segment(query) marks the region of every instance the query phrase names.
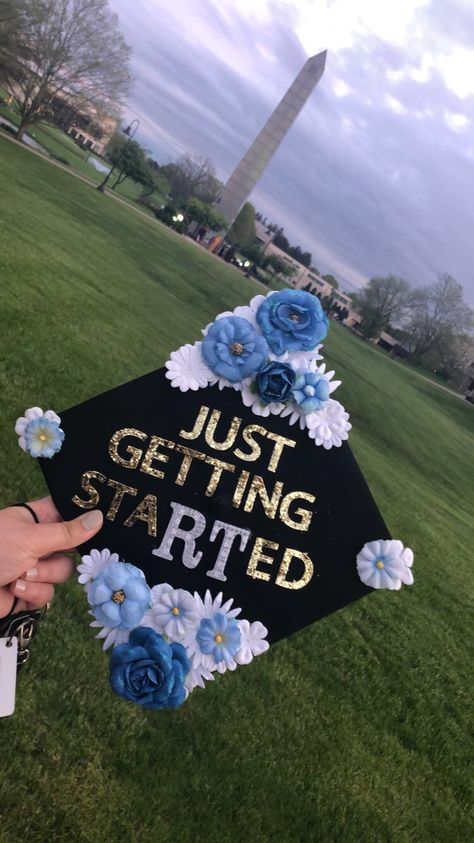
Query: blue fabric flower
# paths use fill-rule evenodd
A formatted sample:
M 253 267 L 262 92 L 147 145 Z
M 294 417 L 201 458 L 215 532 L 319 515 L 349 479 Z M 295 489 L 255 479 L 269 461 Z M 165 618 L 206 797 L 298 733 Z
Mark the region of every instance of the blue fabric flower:
M 293 397 L 300 410 L 305 414 L 321 410 L 325 405 L 329 398 L 329 383 L 323 374 L 311 372 L 306 372 L 297 375 L 293 390 Z
M 202 652 L 207 655 L 212 655 L 216 663 L 223 661 L 227 663 L 232 660 L 239 649 L 241 644 L 241 635 L 238 623 L 235 619 L 231 618 L 219 612 L 212 618 L 203 618 L 196 636 L 197 641 Z
M 273 362 L 266 365 L 256 376 L 256 384 L 257 392 L 262 401 L 266 404 L 274 402 L 286 402 L 291 398 L 292 392 L 296 377 L 295 371 L 289 364 Z
M 112 688 L 120 697 L 152 710 L 159 710 L 165 708 L 176 708 L 182 704 L 187 697 L 184 682 L 191 666 L 183 646 L 178 643 L 168 644 L 162 636 L 149 627 L 139 627 L 130 634 L 129 641 L 114 648 L 111 654 L 109 666 L 110 670 L 109 679 Z
M 286 351 L 310 351 L 327 336 L 329 322 L 318 298 L 303 290 L 286 290 L 269 295 L 259 307 L 256 316 L 257 321 L 272 351 L 277 355 L 281 355 Z
M 59 426 L 58 422 L 47 418 L 44 416 L 30 420 L 24 429 L 23 436 L 25 450 L 32 456 L 36 458 L 41 457 L 50 458 L 61 449 L 64 438 L 64 432 Z
M 202 342 L 202 352 L 204 359 L 211 370 L 218 375 L 234 383 L 239 382 L 257 372 L 265 365 L 268 354 L 268 348 L 266 340 L 256 332 L 251 323 L 245 318 L 234 316 L 219 318 L 212 324 Z
M 131 629 L 139 624 L 145 612 L 149 607 L 151 602 L 151 592 L 147 584 L 142 571 L 133 565 L 127 563 L 111 561 L 89 586 L 87 596 L 95 618 L 106 627 L 122 629 Z

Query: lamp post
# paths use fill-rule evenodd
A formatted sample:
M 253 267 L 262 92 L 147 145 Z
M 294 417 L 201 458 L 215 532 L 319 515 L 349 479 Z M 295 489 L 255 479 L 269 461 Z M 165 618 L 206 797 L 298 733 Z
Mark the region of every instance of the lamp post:
M 131 122 L 126 128 L 122 130 L 123 134 L 127 135 L 128 139 L 127 144 L 133 139 L 140 124 L 138 119 L 134 118 Z M 97 188 L 100 192 L 105 192 L 105 187 L 113 173 L 116 168 L 114 164 L 111 168 L 104 179 L 101 183 Z

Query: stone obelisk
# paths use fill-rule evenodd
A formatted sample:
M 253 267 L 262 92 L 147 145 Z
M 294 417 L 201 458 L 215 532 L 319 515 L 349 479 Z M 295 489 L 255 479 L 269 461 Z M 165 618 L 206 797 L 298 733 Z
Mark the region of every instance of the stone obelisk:
M 324 71 L 327 51 L 323 51 L 308 59 L 276 108 L 241 160 L 225 185 L 217 202 L 218 210 L 230 225 L 262 175 L 278 147 L 319 81 Z

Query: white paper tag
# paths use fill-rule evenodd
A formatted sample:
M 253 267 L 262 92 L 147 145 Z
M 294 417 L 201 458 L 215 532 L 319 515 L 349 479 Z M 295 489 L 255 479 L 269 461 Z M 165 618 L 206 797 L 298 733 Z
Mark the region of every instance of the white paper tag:
M 9 716 L 13 714 L 15 707 L 18 641 L 16 636 L 9 638 L 0 638 L 0 717 Z

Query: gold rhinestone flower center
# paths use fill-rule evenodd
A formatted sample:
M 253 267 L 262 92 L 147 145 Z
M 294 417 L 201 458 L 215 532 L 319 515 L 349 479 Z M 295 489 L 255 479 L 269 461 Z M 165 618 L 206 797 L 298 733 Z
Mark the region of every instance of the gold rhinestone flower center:
M 214 638 L 214 639 L 217 644 L 221 644 L 222 643 L 224 639 L 222 634 L 218 633 L 217 633 Z
M 232 354 L 236 356 L 240 355 L 243 353 L 244 349 L 243 345 L 239 342 L 235 342 L 231 345 L 230 349 Z
M 124 591 L 120 589 L 113 592 L 112 597 L 113 602 L 119 604 L 123 603 L 126 597 L 126 596 Z
M 289 319 L 294 322 L 298 322 L 300 321 L 300 317 L 299 313 L 295 312 L 291 312 L 289 316 Z

